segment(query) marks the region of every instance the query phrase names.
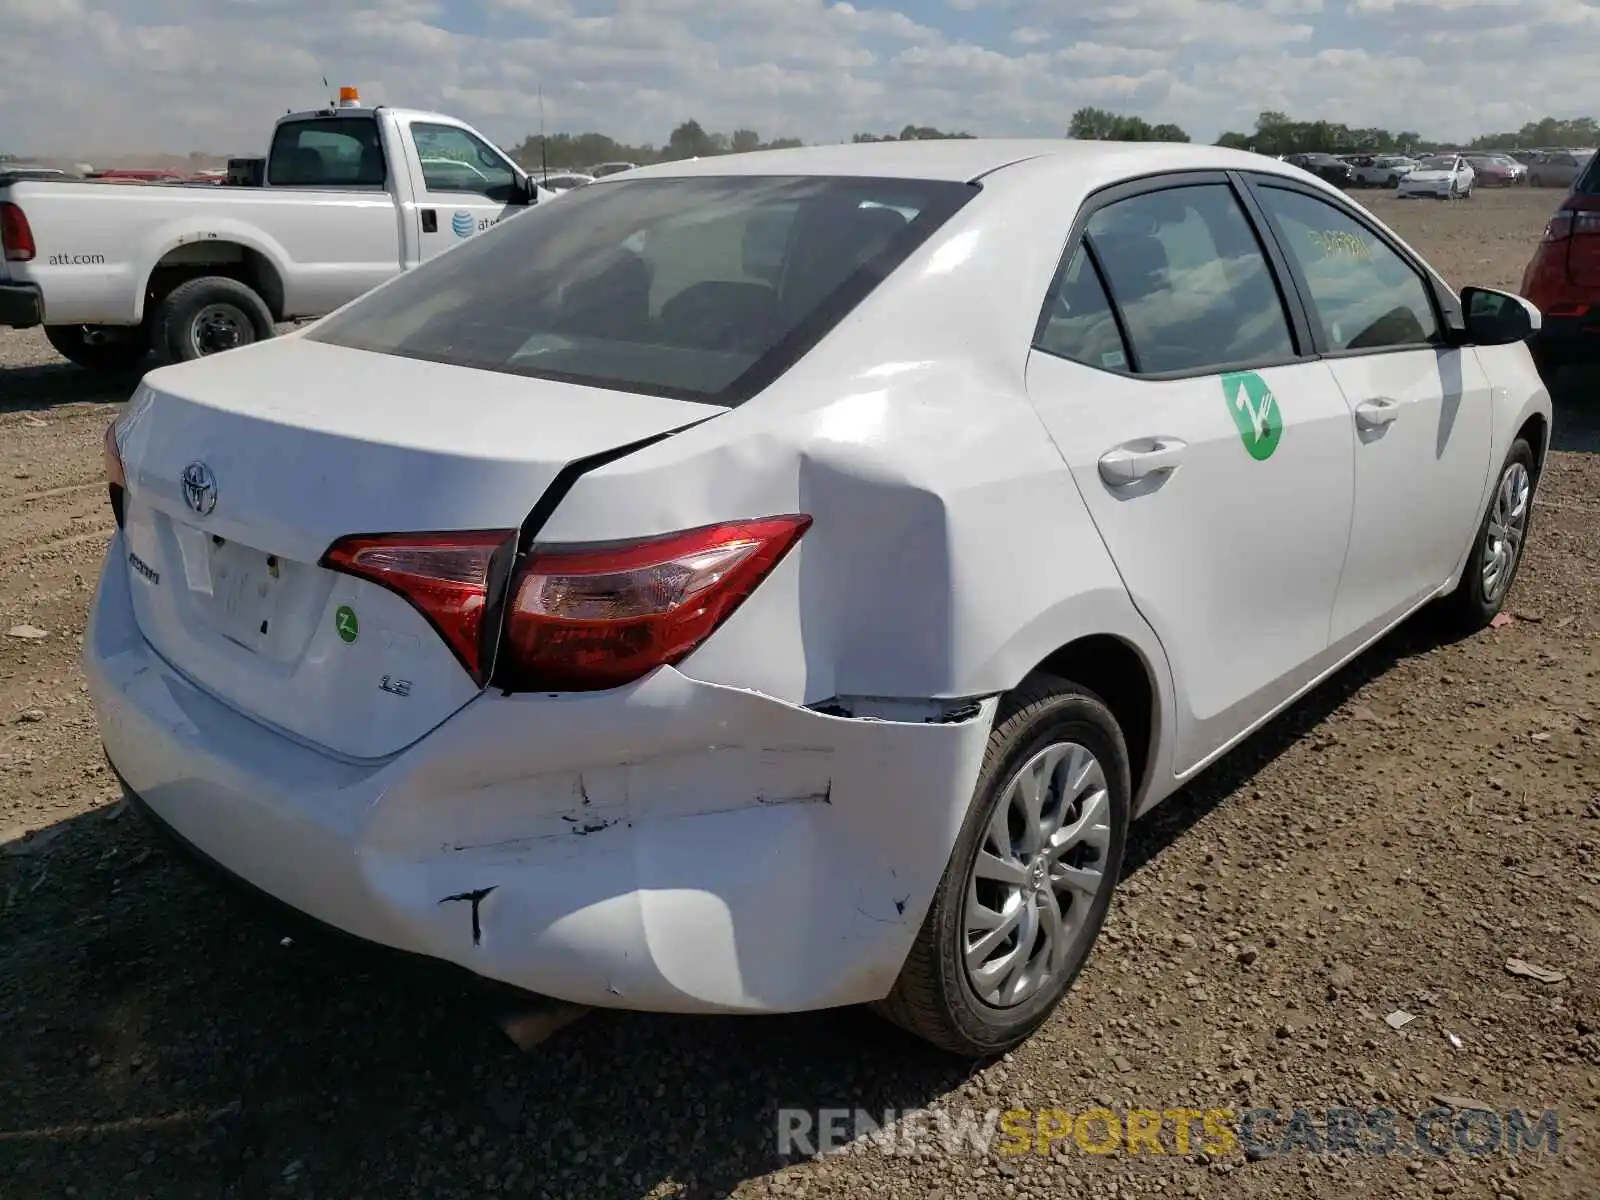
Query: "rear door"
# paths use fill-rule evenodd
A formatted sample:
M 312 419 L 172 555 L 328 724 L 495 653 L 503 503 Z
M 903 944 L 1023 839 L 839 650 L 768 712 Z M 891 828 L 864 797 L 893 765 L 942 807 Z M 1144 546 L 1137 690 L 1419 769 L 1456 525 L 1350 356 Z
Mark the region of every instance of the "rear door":
M 1253 176 L 1253 189 L 1287 257 L 1309 311 L 1314 346 L 1323 354 L 1350 407 L 1346 436 L 1352 441 L 1355 466 L 1355 501 L 1349 554 L 1332 617 L 1331 642 L 1362 641 L 1428 596 L 1449 578 L 1474 535 L 1489 466 L 1492 432 L 1492 389 L 1473 349 L 1445 346 L 1442 319 L 1420 266 L 1351 207 L 1276 176 Z
M 506 216 L 521 210 L 510 203 L 519 185 L 516 170 L 500 151 L 467 129 L 455 125 L 414 120 L 407 125 L 408 155 L 414 157 L 413 177 L 419 181 L 416 199 L 421 225 L 421 256 L 426 260 L 493 226 Z
M 1103 194 L 1069 250 L 1040 322 L 1027 378 L 1030 395 L 1063 455 L 1136 606 L 1159 636 L 1173 669 L 1179 701 L 1176 770 L 1187 771 L 1295 693 L 1319 672 L 1348 536 L 1352 502 L 1352 449 L 1347 406 L 1326 365 L 1298 355 L 1296 333 L 1266 254 L 1228 177 L 1219 174 L 1132 185 Z

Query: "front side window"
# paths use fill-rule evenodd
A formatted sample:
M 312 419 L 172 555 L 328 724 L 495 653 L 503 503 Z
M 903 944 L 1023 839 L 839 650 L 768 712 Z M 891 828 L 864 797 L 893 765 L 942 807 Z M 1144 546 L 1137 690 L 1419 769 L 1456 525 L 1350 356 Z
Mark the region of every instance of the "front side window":
M 1102 207 L 1087 221 L 1085 232 L 1127 331 L 1134 369 L 1142 373 L 1204 370 L 1290 359 L 1296 352 L 1282 300 L 1259 242 L 1230 186 L 1218 184 L 1176 187 L 1137 195 Z
M 502 203 L 509 201 L 516 182 L 515 173 L 500 154 L 487 144 L 467 131 L 456 127 L 417 122 L 411 125 L 411 137 L 419 159 L 425 187 L 428 192 L 451 192 L 477 194 Z
M 1286 188 L 1264 185 L 1257 189 L 1258 198 L 1281 230 L 1287 254 L 1296 262 L 1309 287 L 1308 304 L 1330 351 L 1357 350 L 1437 343 L 1442 333 L 1427 287 L 1419 273 L 1365 225 L 1328 202 Z
M 387 178 L 386 161 L 375 119 L 347 117 L 284 122 L 277 127 L 268 155 L 267 180 L 271 187 L 383 187 Z
M 614 181 L 572 190 L 557 202 L 520 214 L 393 281 L 319 324 L 307 337 L 331 344 L 494 371 L 732 405 L 760 390 L 857 304 L 895 266 L 977 192 L 965 183 L 869 178 L 737 176 Z

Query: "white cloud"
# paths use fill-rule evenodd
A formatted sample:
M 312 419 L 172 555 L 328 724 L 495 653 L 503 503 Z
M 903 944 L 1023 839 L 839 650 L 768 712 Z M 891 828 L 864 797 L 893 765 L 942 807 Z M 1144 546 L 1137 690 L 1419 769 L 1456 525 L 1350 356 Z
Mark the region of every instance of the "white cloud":
M 1176 123 L 1208 141 L 1224 128 L 1247 128 L 1262 109 L 1461 137 L 1550 115 L 1577 116 L 1593 94 L 1593 48 L 1600 43 L 1600 0 L 1111 0 L 1092 7 L 1051 0 L 667 0 L 355 0 L 338 6 L 304 0 L 0 0 L 0 103 L 7 149 L 35 153 L 205 149 L 238 153 L 260 150 L 274 116 L 324 100 L 322 84 L 358 83 L 366 100 L 450 110 L 505 144 L 519 140 L 538 122 L 534 94 L 542 86 L 549 128 L 604 131 L 628 140 L 661 142 L 675 124 L 692 116 L 709 128 L 830 140 L 917 123 L 990 134 L 1061 135 L 1074 108 L 1090 103 Z

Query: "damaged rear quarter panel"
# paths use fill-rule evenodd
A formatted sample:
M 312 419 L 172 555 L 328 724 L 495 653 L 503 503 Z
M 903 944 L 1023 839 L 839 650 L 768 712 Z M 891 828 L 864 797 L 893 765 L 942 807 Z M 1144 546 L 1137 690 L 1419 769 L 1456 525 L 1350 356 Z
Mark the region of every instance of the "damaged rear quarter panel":
M 1010 689 L 1052 652 L 1080 635 L 1111 634 L 1130 642 L 1151 663 L 1165 664 L 1157 642 L 1132 605 L 1062 459 L 1026 395 L 1025 374 L 1034 325 L 1071 223 L 1082 181 L 1030 175 L 1044 169 L 1025 164 L 1005 170 L 790 371 L 745 405 L 581 477 L 541 531 L 541 542 L 640 537 L 735 518 L 805 511 L 815 522 L 797 547 L 714 636 L 679 666 L 693 677 L 809 704 L 842 694 L 938 698 L 990 695 Z M 1168 683 L 1161 677 L 1162 712 L 1168 711 Z

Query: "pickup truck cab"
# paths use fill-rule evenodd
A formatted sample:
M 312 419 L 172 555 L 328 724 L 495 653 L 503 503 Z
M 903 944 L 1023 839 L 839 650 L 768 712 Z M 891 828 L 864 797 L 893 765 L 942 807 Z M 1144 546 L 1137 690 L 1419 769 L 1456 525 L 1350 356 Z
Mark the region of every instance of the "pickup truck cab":
M 504 152 L 465 123 L 443 114 L 362 105 L 348 87 L 335 107 L 286 115 L 275 124 L 259 186 L 147 185 L 23 180 L 0 185 L 0 327 L 44 326 L 50 342 L 64 357 L 92 369 L 123 370 L 139 366 L 152 351 L 165 362 L 193 359 L 270 337 L 276 323 L 321 317 L 386 280 L 554 194 L 538 186 Z

